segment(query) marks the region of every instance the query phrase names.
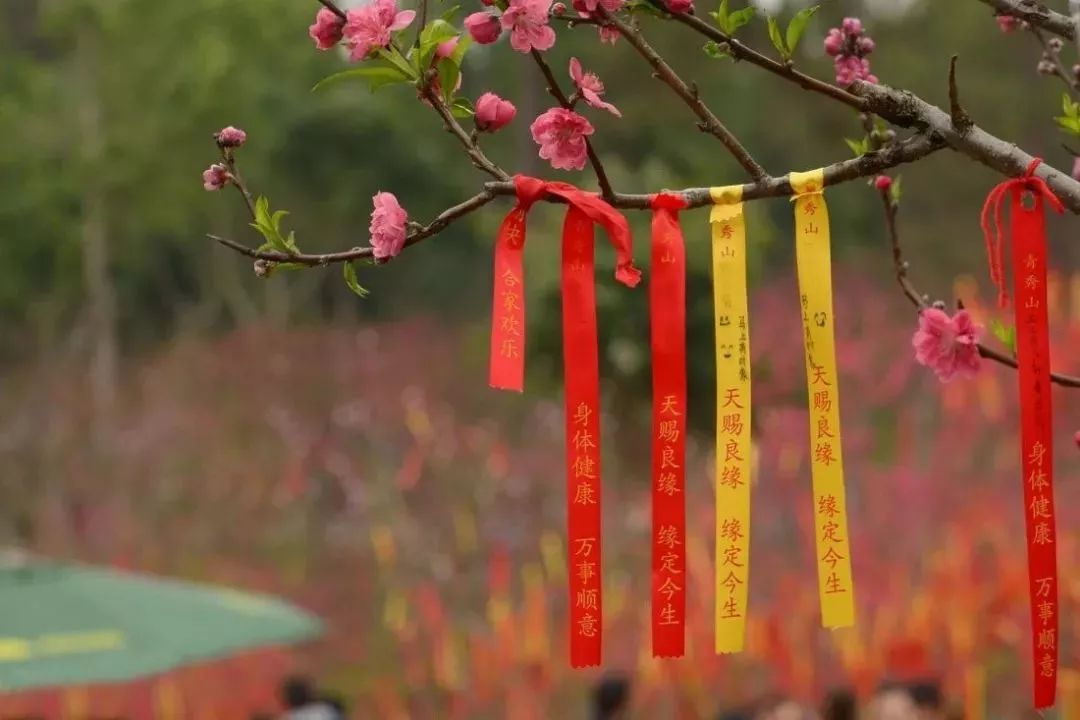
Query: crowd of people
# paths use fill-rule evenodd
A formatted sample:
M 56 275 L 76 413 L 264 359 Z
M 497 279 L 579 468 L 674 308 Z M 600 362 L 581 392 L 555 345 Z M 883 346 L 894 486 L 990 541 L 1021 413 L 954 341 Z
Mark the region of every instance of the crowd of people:
M 964 720 L 963 712 L 957 708 L 949 708 L 939 683 L 927 682 L 888 683 L 881 686 L 873 698 L 861 708 L 854 691 L 840 689 L 828 694 L 819 709 L 783 697 L 768 697 L 745 707 L 722 709 L 717 716 L 717 720 Z M 591 720 L 628 720 L 633 717 L 630 681 L 623 676 L 612 676 L 601 681 L 593 691 Z
M 861 707 L 854 691 L 840 689 L 828 694 L 819 709 L 784 697 L 768 697 L 744 707 L 721 709 L 716 720 L 963 720 L 965 714 L 958 708 L 949 707 L 939 683 L 931 681 L 883 684 L 870 700 Z M 304 678 L 294 677 L 286 680 L 281 687 L 281 701 L 285 709 L 281 716 L 256 715 L 251 720 L 344 720 L 350 716 L 344 702 L 335 696 L 318 692 L 312 683 Z M 621 675 L 614 675 L 603 678 L 595 686 L 591 694 L 589 720 L 630 720 L 634 715 L 630 679 Z

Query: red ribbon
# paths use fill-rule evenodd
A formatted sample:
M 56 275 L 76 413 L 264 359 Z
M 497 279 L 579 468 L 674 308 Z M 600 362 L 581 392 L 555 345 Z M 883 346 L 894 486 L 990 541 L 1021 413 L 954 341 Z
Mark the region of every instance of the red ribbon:
M 600 406 L 594 259 L 594 223 L 604 227 L 617 254 L 616 280 L 632 288 L 640 282 L 640 271 L 633 265 L 631 232 L 625 218 L 596 194 L 584 192 L 568 184 L 515 175 L 514 182 L 519 202 L 502 223 L 496 246 L 490 381 L 492 387 L 523 390 L 525 316 L 521 254 L 525 238 L 525 217 L 530 207 L 546 194 L 564 200 L 569 206 L 564 225 L 562 245 L 562 295 L 566 420 L 570 638 L 571 665 L 577 668 L 601 664 L 602 630 Z
M 489 368 L 490 387 L 521 392 L 523 388 L 525 355 L 525 310 L 523 260 L 527 214 L 533 205 L 547 194 L 561 198 L 578 209 L 591 220 L 602 225 L 607 231 L 617 254 L 616 280 L 632 288 L 640 281 L 640 273 L 632 264 L 632 240 L 627 222 L 618 212 L 594 193 L 586 193 L 566 183 L 548 182 L 517 174 L 513 179 L 518 201 L 501 224 L 495 246 L 493 304 Z
M 686 263 L 684 241 L 677 214 L 688 205 L 678 195 L 660 194 L 652 198 L 650 313 L 653 391 L 652 440 L 652 644 L 654 657 L 682 657 L 685 645 L 686 585 L 685 488 L 686 378 L 686 277 Z
M 1041 159 L 1034 159 L 1023 177 L 1003 182 L 990 192 L 982 213 L 982 225 L 990 258 L 991 278 L 999 288 L 999 304 L 1004 308 L 1009 301 L 1004 282 L 1002 216 L 1006 197 L 1010 200 L 1014 295 L 1022 425 L 1022 460 L 1031 608 L 1035 708 L 1042 709 L 1054 706 L 1057 682 L 1059 611 L 1052 457 L 1052 420 L 1047 302 L 1047 256 L 1045 234 L 1044 199 L 1058 213 L 1064 212 L 1063 206 L 1044 180 L 1033 175 Z M 1028 192 L 1033 197 L 1029 207 L 1025 207 L 1024 198 Z

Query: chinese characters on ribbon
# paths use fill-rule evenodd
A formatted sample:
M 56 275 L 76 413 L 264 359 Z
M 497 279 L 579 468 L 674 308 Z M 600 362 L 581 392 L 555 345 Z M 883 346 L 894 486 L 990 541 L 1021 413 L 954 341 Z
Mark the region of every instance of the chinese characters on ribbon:
M 600 434 L 599 429 L 599 381 L 594 271 L 594 233 L 592 221 L 572 205 L 565 219 L 562 253 L 563 330 L 566 413 L 567 478 L 570 626 L 571 665 L 575 667 L 598 665 L 601 660 L 602 635 Z
M 750 561 L 751 435 L 751 397 L 745 220 L 740 186 L 712 189 L 713 207 L 711 214 L 717 393 L 716 413 L 715 610 L 715 650 L 719 653 L 732 653 L 744 650 L 746 631 Z
M 829 216 L 823 192 L 823 172 L 818 170 L 807 173 L 791 173 L 789 180 L 794 190 L 796 249 L 806 361 L 810 423 L 810 451 L 813 483 L 815 548 L 817 557 L 819 590 L 823 626 L 831 629 L 854 625 L 854 591 L 851 567 L 841 442 L 839 392 L 834 333 Z
M 652 444 L 652 648 L 654 657 L 679 657 L 684 654 L 686 602 L 685 474 L 686 410 L 685 249 L 677 212 L 687 204 L 678 196 L 661 194 L 653 197 L 650 300 L 650 317 L 653 385 Z
M 1036 192 L 1033 206 L 1025 209 L 1021 198 L 1022 188 L 1014 185 L 1011 216 L 1016 330 L 1021 406 L 1021 444 L 1027 538 L 1034 667 L 1034 697 L 1037 709 L 1054 705 L 1057 683 L 1059 614 L 1052 456 L 1052 422 L 1047 297 L 1047 261 L 1043 197 Z

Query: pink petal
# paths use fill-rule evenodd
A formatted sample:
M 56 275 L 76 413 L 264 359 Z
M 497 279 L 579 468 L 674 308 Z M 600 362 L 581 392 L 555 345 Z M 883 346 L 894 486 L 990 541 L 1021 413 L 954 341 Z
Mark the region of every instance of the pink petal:
M 574 83 L 580 87 L 583 80 L 583 71 L 580 62 L 576 57 L 570 58 L 569 71 Z
M 416 15 L 416 12 L 412 10 L 398 12 L 389 28 L 391 31 L 395 31 L 403 29 L 409 26 L 413 21 Z
M 593 91 L 588 89 L 582 89 L 581 92 L 588 104 L 596 108 L 606 110 L 618 117 L 621 117 L 621 112 L 613 105 L 605 101 Z
M 556 39 L 555 31 L 549 25 L 545 25 L 533 30 L 531 40 L 533 48 L 539 51 L 545 51 L 553 47 Z

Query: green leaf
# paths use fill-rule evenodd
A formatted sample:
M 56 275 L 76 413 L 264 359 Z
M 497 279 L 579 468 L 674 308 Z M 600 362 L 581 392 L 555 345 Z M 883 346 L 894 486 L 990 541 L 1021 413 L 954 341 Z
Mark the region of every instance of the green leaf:
M 440 86 L 443 98 L 449 103 L 454 95 L 457 83 L 460 77 L 460 69 L 457 64 L 449 60 L 443 60 L 438 64 L 437 68 Z
M 280 232 L 280 225 L 281 219 L 289 214 L 289 212 L 284 210 L 277 210 L 271 217 L 271 224 L 274 230 Z
M 443 13 L 441 16 L 441 20 L 448 22 L 454 17 L 461 6 L 459 5 L 454 5 Z
M 343 273 L 346 284 L 358 297 L 365 298 L 369 295 L 369 291 L 360 285 L 358 281 L 356 270 L 351 262 L 345 262 L 343 265 Z
M 385 64 L 370 64 L 362 67 L 354 68 L 334 74 L 323 79 L 313 87 L 313 92 L 321 89 L 333 83 L 350 79 L 363 79 L 367 81 L 369 89 L 373 92 L 388 85 L 411 82 L 411 78 L 393 65 Z
M 719 28 L 725 33 L 730 34 L 730 22 L 728 6 L 728 0 L 721 0 L 717 11 L 711 14 L 714 18 Z
M 728 56 L 728 55 L 720 44 L 713 41 L 709 41 L 703 46 L 703 50 L 710 58 L 719 59 Z
M 453 62 L 460 68 L 466 53 L 470 48 L 473 43 L 472 37 L 464 33 L 461 37 L 454 51 L 449 58 Z
M 436 19 L 421 31 L 419 47 L 419 64 L 421 68 L 429 67 L 437 49 L 438 45 L 458 35 L 459 31 L 452 25 L 444 19 Z
M 857 157 L 867 154 L 869 151 L 869 139 L 865 137 L 856 141 L 851 139 L 845 138 L 845 142 L 856 156 Z
M 467 98 L 459 97 L 454 99 L 451 105 L 451 111 L 454 117 L 459 118 L 468 118 L 476 114 L 471 102 Z
M 775 18 L 767 15 L 768 30 L 769 36 L 773 45 L 785 60 L 789 58 L 790 54 L 781 35 L 781 31 Z
M 890 190 L 891 198 L 894 204 L 898 204 L 902 196 L 901 182 L 902 178 L 898 175 L 893 181 Z
M 1015 355 L 1016 353 L 1016 331 L 1014 326 L 1007 326 L 995 319 L 990 322 L 990 328 L 993 335 Z
M 730 31 L 727 33 L 732 36 L 737 30 L 751 22 L 755 16 L 756 8 L 753 6 L 749 6 L 741 10 L 731 13 L 729 19 L 729 23 Z
M 803 9 L 797 12 L 788 25 L 786 32 L 786 44 L 789 54 L 793 54 L 810 20 L 819 9 L 819 6 L 815 5 Z

